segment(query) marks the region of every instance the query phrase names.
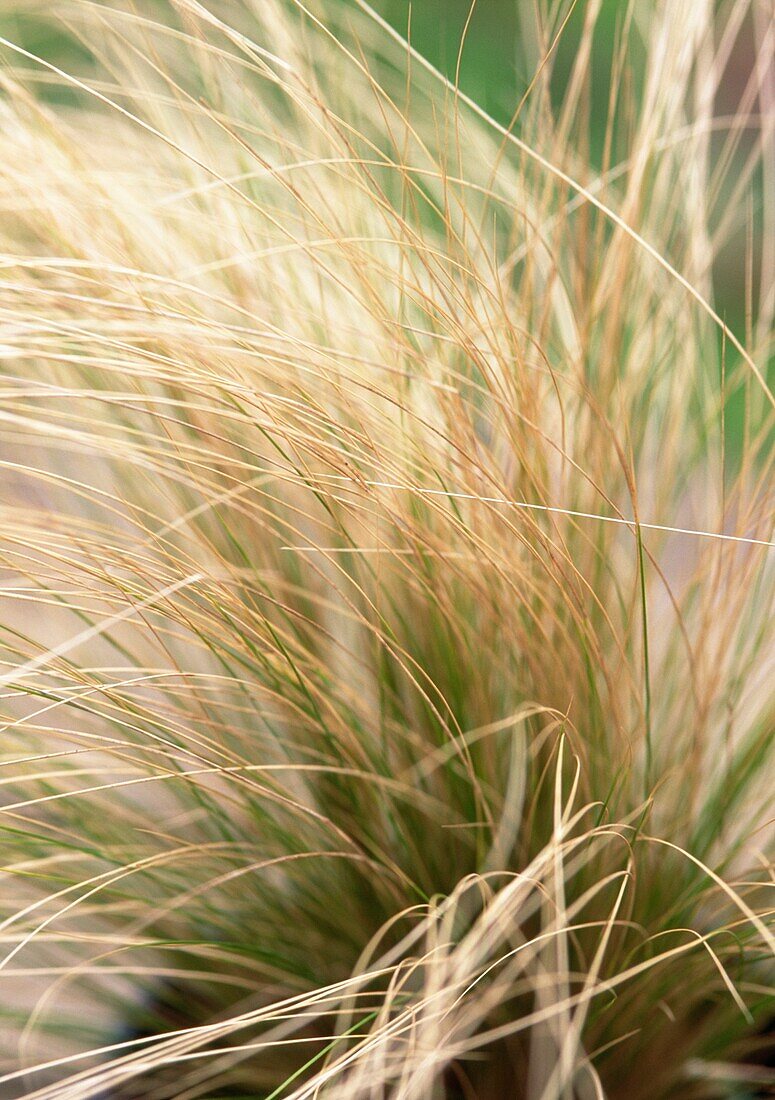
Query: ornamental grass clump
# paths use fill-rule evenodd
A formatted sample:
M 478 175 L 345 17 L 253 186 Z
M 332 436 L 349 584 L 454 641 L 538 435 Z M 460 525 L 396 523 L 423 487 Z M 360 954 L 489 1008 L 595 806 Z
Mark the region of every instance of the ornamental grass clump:
M 758 0 L 622 3 L 600 94 L 601 2 L 520 4 L 530 78 L 507 126 L 493 119 L 362 0 L 282 0 L 6 3 L 0 16 L 0 442 L 1 944 L 0 1096 L 64 1100 L 247 1097 L 281 1100 L 751 1100 L 773 1088 L 773 669 L 772 396 L 767 383 L 775 296 L 772 29 Z M 720 304 L 722 255 L 739 257 L 740 323 Z M 742 55 L 745 69 L 733 110 L 721 114 L 719 87 Z M 570 33 L 577 37 L 562 81 L 555 62 Z

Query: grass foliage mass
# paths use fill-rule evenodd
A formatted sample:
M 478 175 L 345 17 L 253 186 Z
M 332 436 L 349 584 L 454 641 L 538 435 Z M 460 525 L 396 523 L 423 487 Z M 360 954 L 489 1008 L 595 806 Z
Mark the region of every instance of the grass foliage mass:
M 269 1100 L 746 1100 L 771 1094 L 773 1013 L 773 400 L 768 381 L 775 299 L 773 30 L 764 0 L 622 2 L 520 2 L 524 85 L 509 126 L 493 119 L 363 0 L 3 1 L 0 80 L 0 866 L 0 1096 L 46 1100 L 259 1097 Z M 741 258 L 739 325 L 717 304 L 718 258 L 734 247 Z M 721 111 L 721 86 L 734 67 L 740 88 L 733 110 Z M 601 97 L 599 17 L 605 9 L 609 56 Z

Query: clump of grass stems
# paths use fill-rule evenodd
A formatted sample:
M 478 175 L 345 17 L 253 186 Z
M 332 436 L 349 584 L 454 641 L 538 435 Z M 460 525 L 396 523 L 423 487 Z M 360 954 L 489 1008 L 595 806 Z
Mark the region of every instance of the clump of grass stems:
M 765 1049 L 773 1011 L 772 716 L 772 397 L 767 385 L 775 291 L 772 243 L 772 30 L 756 0 L 622 3 L 603 101 L 595 77 L 601 3 L 521 5 L 532 78 L 508 127 L 494 121 L 361 0 L 131 3 L 4 5 L 0 150 L 2 758 L 0 762 L 2 1097 L 193 1097 L 611 1100 L 764 1096 L 774 1080 Z M 719 254 L 741 240 L 744 323 L 734 327 L 715 305 Z M 756 45 L 735 113 L 718 114 L 719 86 L 742 37 Z M 580 27 L 564 92 L 552 77 L 559 42 Z

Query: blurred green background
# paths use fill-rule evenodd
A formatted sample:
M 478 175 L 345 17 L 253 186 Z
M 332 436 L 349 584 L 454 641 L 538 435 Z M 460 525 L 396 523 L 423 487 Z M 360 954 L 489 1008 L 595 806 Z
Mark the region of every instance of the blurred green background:
M 501 122 L 507 123 L 533 75 L 533 65 L 524 44 L 530 39 L 533 0 L 478 0 L 472 9 L 471 0 L 405 0 L 374 0 L 374 5 L 405 36 L 410 29 L 412 43 L 420 52 L 450 77 L 454 77 L 461 42 L 469 15 L 470 19 L 460 63 L 460 86 Z M 594 63 L 595 97 L 605 110 L 612 43 L 625 6 L 620 0 L 604 0 L 597 25 Z M 587 0 L 581 0 L 576 5 L 558 43 L 553 66 L 553 87 L 560 98 L 575 54 L 583 23 Z

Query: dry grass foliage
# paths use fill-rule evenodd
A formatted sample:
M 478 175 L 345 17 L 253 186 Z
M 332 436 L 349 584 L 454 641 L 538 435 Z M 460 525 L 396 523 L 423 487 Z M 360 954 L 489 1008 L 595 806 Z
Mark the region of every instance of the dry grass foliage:
M 0 109 L 0 556 L 2 1097 L 394 1100 L 699 1100 L 764 1095 L 773 1079 L 762 1052 L 773 1007 L 772 722 L 772 396 L 765 383 L 775 305 L 773 210 L 773 31 L 758 0 L 668 0 L 620 5 L 601 164 L 589 142 L 598 0 L 590 0 L 564 96 L 551 75 L 569 4 L 528 5 L 535 76 L 508 129 L 493 122 L 360 0 L 127 3 L 4 1 Z M 734 240 L 744 241 L 746 324 L 734 332 L 714 308 L 714 256 Z M 735 114 L 717 113 L 718 86 L 742 34 L 757 46 Z

